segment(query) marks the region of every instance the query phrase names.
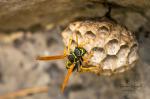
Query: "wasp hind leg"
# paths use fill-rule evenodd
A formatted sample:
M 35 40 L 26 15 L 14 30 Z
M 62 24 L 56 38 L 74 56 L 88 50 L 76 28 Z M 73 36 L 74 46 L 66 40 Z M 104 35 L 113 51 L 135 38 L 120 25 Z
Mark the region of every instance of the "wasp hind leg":
M 90 72 L 95 74 L 100 75 L 100 74 L 102 70 L 99 66 L 94 66 L 86 67 L 80 66 L 79 72 L 81 73 L 86 72 Z

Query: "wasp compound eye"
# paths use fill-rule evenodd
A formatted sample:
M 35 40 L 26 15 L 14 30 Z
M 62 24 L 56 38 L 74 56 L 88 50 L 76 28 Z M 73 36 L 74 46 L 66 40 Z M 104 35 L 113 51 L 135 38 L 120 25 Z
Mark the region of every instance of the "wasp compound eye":
M 75 48 L 74 52 L 76 56 L 82 56 L 82 52 L 79 48 Z

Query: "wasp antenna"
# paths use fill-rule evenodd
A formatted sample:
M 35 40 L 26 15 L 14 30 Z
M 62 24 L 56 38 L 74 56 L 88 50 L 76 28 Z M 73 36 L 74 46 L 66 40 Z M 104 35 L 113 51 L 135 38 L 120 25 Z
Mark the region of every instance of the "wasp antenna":
M 76 32 L 76 36 L 77 48 L 78 46 L 78 36 Z
M 68 82 L 69 78 L 72 73 L 73 69 L 75 66 L 73 63 L 70 67 L 70 69 L 68 71 L 67 75 L 65 77 L 64 81 L 62 85 L 61 92 L 63 93 L 66 86 Z
M 38 60 L 46 61 L 51 60 L 63 59 L 67 56 L 65 55 L 59 55 L 55 56 L 39 56 L 35 59 Z

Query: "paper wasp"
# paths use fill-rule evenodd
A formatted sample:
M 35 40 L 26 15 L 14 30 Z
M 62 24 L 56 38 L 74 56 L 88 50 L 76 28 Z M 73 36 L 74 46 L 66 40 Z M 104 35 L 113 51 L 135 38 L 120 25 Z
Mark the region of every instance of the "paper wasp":
M 70 37 L 69 42 L 68 48 L 65 48 L 64 53 L 63 55 L 53 56 L 40 56 L 35 59 L 40 60 L 44 60 L 42 61 L 51 60 L 62 59 L 67 58 L 66 67 L 68 70 L 68 72 L 66 76 L 65 77 L 64 81 L 62 85 L 61 91 L 63 92 L 65 87 L 66 87 L 68 81 L 70 76 L 71 75 L 73 71 L 77 70 L 79 72 L 83 72 L 88 71 L 91 69 L 89 68 L 82 67 L 82 64 L 85 60 L 86 62 L 88 58 L 84 59 L 83 60 L 83 56 L 88 52 L 82 47 L 84 44 L 84 43 L 82 44 L 78 44 L 78 37 L 76 34 L 76 39 L 77 45 L 74 50 L 75 51 L 70 51 L 70 47 L 72 43 L 72 36 Z

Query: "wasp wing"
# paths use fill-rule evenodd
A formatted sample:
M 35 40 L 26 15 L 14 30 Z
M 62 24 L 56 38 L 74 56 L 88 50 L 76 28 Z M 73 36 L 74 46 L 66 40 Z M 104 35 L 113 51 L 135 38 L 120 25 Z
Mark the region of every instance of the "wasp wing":
M 73 69 L 75 66 L 73 63 L 70 67 L 70 69 L 68 69 L 67 75 L 65 77 L 64 81 L 62 85 L 61 92 L 63 93 L 66 86 L 68 82 L 69 78 L 72 73 Z
M 55 56 L 39 56 L 35 59 L 37 60 L 41 60 L 46 61 L 50 60 L 63 59 L 67 56 L 65 55 L 59 55 Z

